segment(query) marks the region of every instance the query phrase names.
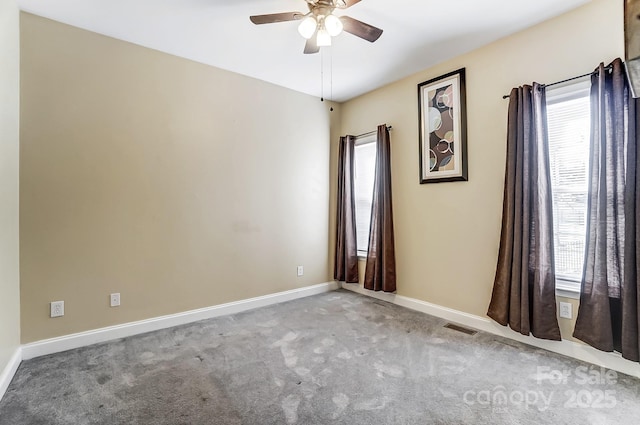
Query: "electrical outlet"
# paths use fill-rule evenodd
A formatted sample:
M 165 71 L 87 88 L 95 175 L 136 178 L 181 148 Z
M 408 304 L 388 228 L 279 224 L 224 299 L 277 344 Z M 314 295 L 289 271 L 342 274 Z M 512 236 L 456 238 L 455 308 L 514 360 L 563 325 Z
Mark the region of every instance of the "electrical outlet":
M 50 317 L 52 318 L 64 316 L 64 301 L 56 301 L 50 303 Z
M 120 306 L 120 293 L 112 293 L 114 294 L 110 294 L 110 305 L 111 307 L 115 307 Z
M 303 276 L 304 272 L 303 267 L 302 265 L 298 266 L 297 267 L 297 275 L 298 277 Z
M 560 302 L 559 305 L 559 314 L 561 318 L 570 319 L 572 319 L 572 304 L 570 303 L 564 302 Z

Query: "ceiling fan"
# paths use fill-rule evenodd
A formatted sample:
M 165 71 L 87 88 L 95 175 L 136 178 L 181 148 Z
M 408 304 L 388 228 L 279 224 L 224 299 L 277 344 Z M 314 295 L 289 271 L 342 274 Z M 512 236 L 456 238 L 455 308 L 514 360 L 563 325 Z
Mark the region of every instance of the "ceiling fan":
M 256 25 L 301 20 L 298 31 L 307 40 L 304 50 L 305 54 L 319 53 L 320 47 L 331 46 L 331 37 L 336 36 L 343 31 L 347 32 L 370 42 L 375 42 L 381 35 L 383 30 L 347 16 L 338 17 L 332 14 L 335 9 L 347 9 L 362 0 L 305 0 L 310 11 L 305 14 L 301 12 L 290 12 L 250 16 L 250 20 Z

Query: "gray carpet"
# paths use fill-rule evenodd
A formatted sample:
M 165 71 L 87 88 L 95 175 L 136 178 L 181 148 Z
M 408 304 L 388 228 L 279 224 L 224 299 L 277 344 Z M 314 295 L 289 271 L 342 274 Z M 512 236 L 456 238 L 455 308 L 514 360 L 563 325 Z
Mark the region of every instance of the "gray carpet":
M 286 303 L 65 352 L 23 362 L 0 405 L 0 425 L 37 424 L 493 424 L 640 424 L 640 380 L 591 366 L 575 360 L 484 333 L 470 335 L 443 327 L 443 320 L 342 290 Z

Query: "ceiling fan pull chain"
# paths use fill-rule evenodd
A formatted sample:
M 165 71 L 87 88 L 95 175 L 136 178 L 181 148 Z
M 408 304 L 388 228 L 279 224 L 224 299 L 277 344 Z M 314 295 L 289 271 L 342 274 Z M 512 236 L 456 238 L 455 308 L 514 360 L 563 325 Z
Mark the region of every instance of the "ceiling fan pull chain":
M 326 49 L 321 49 L 320 55 L 321 59 L 321 74 L 320 72 L 321 78 L 321 102 L 324 102 L 324 75 L 324 50 Z
M 330 101 L 333 102 L 333 58 L 332 49 L 331 47 L 330 54 Z M 333 108 L 331 105 L 330 110 L 330 112 L 333 112 Z

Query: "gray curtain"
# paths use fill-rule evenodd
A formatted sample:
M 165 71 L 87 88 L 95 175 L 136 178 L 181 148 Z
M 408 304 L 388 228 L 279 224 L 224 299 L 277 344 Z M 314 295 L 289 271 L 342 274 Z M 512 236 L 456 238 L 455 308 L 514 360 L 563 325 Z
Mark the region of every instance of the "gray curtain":
M 390 137 L 388 127 L 385 124 L 378 126 L 377 133 L 376 163 L 368 251 L 365 270 L 364 287 L 369 290 L 391 292 L 396 291 L 396 273 L 393 217 L 390 160 Z
M 338 180 L 336 234 L 336 245 L 334 267 L 334 280 L 350 283 L 359 283 L 356 238 L 355 216 L 354 163 L 355 136 L 350 136 L 340 137 L 338 167 Z
M 621 294 L 621 352 L 623 357 L 629 360 L 640 362 L 640 293 L 638 289 L 638 280 L 640 276 L 640 221 L 639 217 L 640 211 L 640 158 L 637 143 L 640 132 L 640 100 L 634 100 L 633 106 L 630 110 L 630 122 L 633 133 L 629 132 L 630 140 L 627 152 L 627 161 L 625 199 L 625 230 L 626 238 L 624 251 L 625 255 L 624 279 Z
M 552 205 L 547 144 L 546 99 L 544 87 L 534 82 L 534 85 L 511 89 L 508 117 L 507 151 L 501 236 L 498 261 L 491 301 L 487 314 L 495 321 L 525 335 L 532 334 L 536 337 L 553 340 L 561 340 L 556 314 Z
M 640 304 L 638 296 L 638 210 L 638 178 L 637 129 L 636 104 L 630 95 L 623 62 L 617 58 L 608 68 L 601 64 L 592 76 L 591 99 L 591 125 L 590 180 L 587 217 L 587 237 L 580 303 L 574 335 L 577 338 L 603 351 L 620 351 L 625 358 L 638 362 L 640 349 L 638 334 L 639 324 L 638 308 Z

